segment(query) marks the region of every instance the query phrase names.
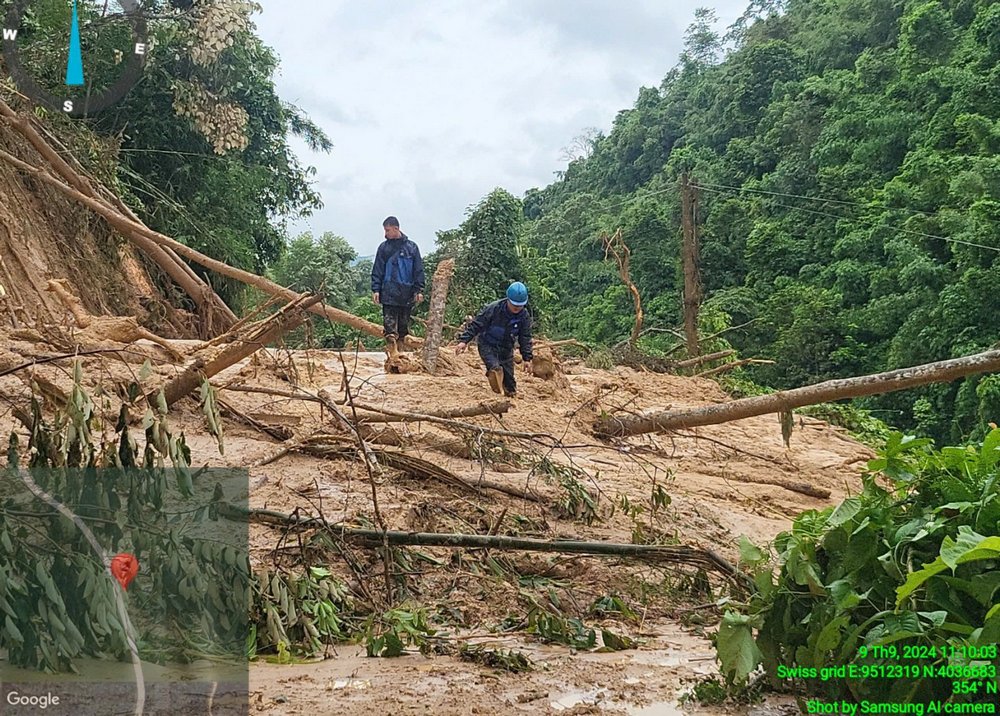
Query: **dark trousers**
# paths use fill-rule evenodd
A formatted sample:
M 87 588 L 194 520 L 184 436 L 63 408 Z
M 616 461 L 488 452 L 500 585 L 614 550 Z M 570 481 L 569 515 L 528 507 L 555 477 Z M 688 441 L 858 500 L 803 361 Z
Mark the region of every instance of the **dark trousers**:
M 385 338 L 394 337 L 401 341 L 409 334 L 409 326 L 412 310 L 412 306 L 393 306 L 382 304 L 383 318 L 383 328 Z
M 513 360 L 513 345 L 503 346 L 491 345 L 479 339 L 478 344 L 478 350 L 488 372 L 497 368 L 503 368 L 503 387 L 505 392 L 510 393 L 516 392 L 516 384 Z

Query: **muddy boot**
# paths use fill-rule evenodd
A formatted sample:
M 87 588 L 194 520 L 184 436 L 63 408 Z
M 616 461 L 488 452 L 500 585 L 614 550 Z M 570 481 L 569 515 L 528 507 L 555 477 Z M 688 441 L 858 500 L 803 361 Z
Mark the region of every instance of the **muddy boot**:
M 386 351 L 389 361 L 395 361 L 398 357 L 398 349 L 396 337 L 390 336 L 385 338 L 386 344 Z
M 488 371 L 487 375 L 489 383 L 493 391 L 498 394 L 502 393 L 503 373 L 501 368 L 497 368 L 492 370 Z

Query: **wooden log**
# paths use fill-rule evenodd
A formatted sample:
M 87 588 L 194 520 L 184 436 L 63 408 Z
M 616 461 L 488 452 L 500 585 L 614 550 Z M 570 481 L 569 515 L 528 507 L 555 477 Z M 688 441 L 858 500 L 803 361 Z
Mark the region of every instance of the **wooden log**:
M 454 274 L 455 260 L 448 258 L 437 267 L 433 279 L 425 343 L 423 357 L 426 368 L 431 374 L 435 373 L 444 324 L 444 316 L 450 282 Z
M 248 357 L 286 333 L 298 327 L 305 321 L 304 311 L 321 300 L 321 296 L 305 296 L 288 305 L 253 330 L 245 339 L 232 342 L 208 358 L 201 358 L 190 365 L 179 375 L 162 386 L 167 405 L 172 405 L 197 389 L 205 378 L 210 378 L 225 369 Z M 148 396 L 154 401 L 158 390 Z
M 66 194 L 104 218 L 115 228 L 128 236 L 135 233 L 192 261 L 220 274 L 254 287 L 270 295 L 281 297 L 289 302 L 299 300 L 303 295 L 281 286 L 265 278 L 231 266 L 211 258 L 164 235 L 153 231 L 141 224 L 137 224 L 103 202 L 88 196 L 61 181 L 43 169 L 24 162 L 1 150 L 0 158 Z M 381 338 L 384 330 L 381 326 L 349 313 L 317 302 L 309 307 L 309 312 L 326 317 L 331 321 L 349 326 L 360 332 Z M 422 340 L 413 338 L 413 345 L 422 345 Z
M 399 531 L 385 531 L 351 528 L 315 517 L 295 516 L 267 510 L 236 507 L 224 502 L 216 503 L 219 516 L 229 520 L 247 521 L 284 527 L 321 528 L 342 539 L 378 546 L 387 542 L 392 545 L 415 546 L 432 546 L 457 549 L 486 549 L 608 556 L 639 560 L 655 564 L 686 564 L 715 572 L 749 589 L 753 589 L 752 580 L 723 558 L 710 549 L 682 546 L 644 545 L 568 539 L 548 540 L 492 535 L 440 533 L 419 533 Z
M 470 417 L 485 415 L 500 415 L 509 411 L 511 404 L 509 400 L 497 400 L 459 408 L 430 411 L 421 414 L 392 410 L 371 405 L 355 402 L 353 407 L 370 413 L 358 413 L 359 423 L 419 422 L 427 421 L 434 418 L 443 419 Z
M 971 375 L 1000 370 L 1000 350 L 994 349 L 969 356 L 859 377 L 832 380 L 796 389 L 685 410 L 656 412 L 638 416 L 624 417 L 609 416 L 596 421 L 595 431 L 599 436 L 618 437 L 722 423 L 772 413 L 787 412 L 799 407 L 863 396 L 899 391 L 934 383 L 950 382 Z

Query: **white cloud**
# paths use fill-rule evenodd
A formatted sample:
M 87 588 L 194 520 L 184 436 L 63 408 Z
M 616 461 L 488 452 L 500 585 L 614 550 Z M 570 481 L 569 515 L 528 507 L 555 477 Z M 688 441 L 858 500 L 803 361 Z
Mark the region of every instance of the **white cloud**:
M 265 11 L 255 19 L 259 33 L 282 59 L 277 82 L 280 97 L 299 106 L 327 132 L 335 146 L 331 154 L 316 154 L 299 141 L 293 145 L 302 162 L 317 167 L 317 185 L 326 207 L 295 227 L 302 230 L 331 231 L 345 236 L 362 255 L 373 253 L 381 237 L 381 220 L 390 213 L 399 217 L 403 228 L 427 253 L 433 249 L 434 231 L 458 226 L 468 207 L 498 185 L 519 196 L 528 188 L 548 184 L 563 165 L 560 151 L 588 126 L 608 131 L 617 112 L 632 105 L 640 86 L 656 86 L 677 59 L 693 10 L 654 0 L 504 0 L 478 5 L 452 0 L 424 0 L 417 2 L 322 0 L 261 0 Z M 716 5 L 725 25 L 741 13 L 744 3 L 727 0 Z

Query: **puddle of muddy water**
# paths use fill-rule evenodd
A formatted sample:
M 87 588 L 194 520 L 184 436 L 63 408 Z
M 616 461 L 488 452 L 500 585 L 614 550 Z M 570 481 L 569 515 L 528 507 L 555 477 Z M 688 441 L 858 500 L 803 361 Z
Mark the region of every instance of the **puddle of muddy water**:
M 685 716 L 685 714 L 677 702 L 662 702 L 653 704 L 643 707 L 630 707 L 626 712 L 631 716 Z
M 610 693 L 605 689 L 596 689 L 596 690 L 585 692 L 572 692 L 561 696 L 557 699 L 550 702 L 551 708 L 556 711 L 570 710 L 579 705 L 594 705 L 599 703 L 605 699 Z

